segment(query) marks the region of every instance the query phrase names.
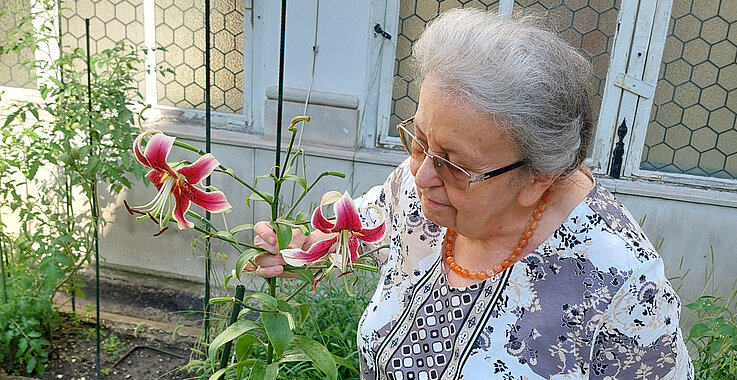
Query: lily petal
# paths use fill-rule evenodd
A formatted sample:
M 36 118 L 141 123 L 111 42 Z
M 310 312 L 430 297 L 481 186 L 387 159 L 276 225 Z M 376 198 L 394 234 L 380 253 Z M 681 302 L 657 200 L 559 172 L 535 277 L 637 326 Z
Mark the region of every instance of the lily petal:
M 348 240 L 348 246 L 350 254 L 348 261 L 348 263 L 350 263 L 358 258 L 358 251 L 359 239 L 355 234 L 351 234 Z M 341 269 L 345 270 L 345 267 Z
M 155 170 L 151 170 L 146 174 L 145 178 L 146 178 L 151 182 L 152 182 L 157 189 L 157 190 L 160 189 L 164 182 L 168 174 L 167 173 Z
M 347 192 L 334 204 L 334 209 L 336 216 L 336 222 L 333 231 L 347 230 L 352 231 L 360 231 L 362 227 L 360 216 L 351 197 L 350 197 Z
M 196 184 L 211 174 L 214 169 L 220 165 L 219 161 L 210 153 L 207 153 L 199 158 L 193 163 L 177 170 L 177 172 L 185 177 L 190 184 Z
M 178 192 L 175 192 L 175 207 L 173 213 L 173 218 L 177 221 L 179 229 L 187 229 L 195 227 L 192 222 L 185 219 L 185 214 L 189 209 L 191 204 L 190 200 L 180 194 L 177 196 Z
M 148 166 L 153 169 L 167 172 L 173 176 L 176 176 L 176 174 L 166 161 L 168 155 L 173 145 L 175 138 L 166 135 L 162 133 L 157 133 L 150 138 L 145 148 L 144 154 L 149 164 Z
M 385 231 L 385 224 L 383 223 L 373 228 L 365 228 L 360 230 L 357 234 L 359 239 L 368 242 L 375 242 L 380 240 L 384 237 Z
M 320 204 L 313 213 L 312 219 L 312 223 L 313 227 L 325 233 L 331 233 L 336 225 L 328 220 L 322 215 L 322 207 L 328 204 L 336 203 L 341 197 L 341 193 L 334 191 L 329 191 L 323 195 Z
M 179 196 L 176 195 L 179 194 L 184 197 L 207 210 L 215 213 L 224 211 L 232 207 L 231 206 L 224 195 L 221 191 L 206 192 L 188 184 L 182 184 L 179 182 L 172 191 L 175 195 L 178 202 Z
M 151 167 L 151 165 L 144 155 L 141 149 L 141 144 L 143 139 L 151 134 L 156 132 L 145 131 L 138 135 L 134 142 L 133 147 L 134 153 L 138 161 L 142 164 L 148 167 Z
M 337 241 L 337 237 L 333 237 L 333 238 L 322 240 L 315 243 L 306 251 L 299 249 L 285 249 L 280 251 L 286 263 L 293 266 L 299 267 L 305 264 L 314 262 L 321 259 L 326 255 L 333 244 Z

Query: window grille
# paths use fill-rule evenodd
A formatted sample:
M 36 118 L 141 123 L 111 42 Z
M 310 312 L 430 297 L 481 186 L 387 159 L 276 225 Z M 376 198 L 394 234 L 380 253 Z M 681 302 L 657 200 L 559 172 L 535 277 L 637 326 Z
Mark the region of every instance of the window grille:
M 35 89 L 37 84 L 28 81 L 35 75 L 35 70 L 28 70 L 22 63 L 34 58 L 32 51 L 21 51 L 19 55 L 13 52 L 6 54 L 0 55 L 0 86 L 4 86 Z M 9 31 L 18 26 L 22 18 L 30 16 L 30 5 L 27 0 L 4 0 L 2 9 L 8 11 L 3 17 L 0 17 L 0 36 L 7 36 Z
M 737 108 L 737 4 L 729 0 L 674 0 L 669 33 L 666 39 L 660 73 L 640 165 L 641 169 L 671 173 L 730 179 L 737 179 L 737 130 L 734 125 Z
M 592 79 L 592 105 L 594 121 L 597 119 L 604 89 L 617 22 L 620 0 L 516 0 L 514 10 L 525 9 L 534 13 L 546 15 L 549 21 L 562 38 L 589 57 L 593 65 L 594 75 Z M 448 9 L 460 7 L 475 7 L 486 10 L 495 9 L 499 6 L 499 1 L 433 1 L 401 0 L 396 52 L 394 84 L 392 96 L 392 109 L 390 125 L 395 125 L 414 114 L 418 101 L 420 84 L 413 80 L 414 73 L 410 57 L 412 44 L 417 40 L 430 19 L 436 15 Z M 389 136 L 396 136 L 396 132 L 393 128 L 389 130 Z
M 157 87 L 159 104 L 183 108 L 204 109 L 205 104 L 204 15 L 204 3 L 200 0 L 156 0 L 156 43 L 165 50 L 157 51 L 157 64 L 173 69 L 175 75 L 157 76 L 158 83 Z M 244 85 L 244 5 L 242 0 L 215 1 L 211 10 L 211 28 L 213 32 L 212 40 L 211 61 L 212 74 L 211 105 L 214 111 L 237 113 L 243 113 Z

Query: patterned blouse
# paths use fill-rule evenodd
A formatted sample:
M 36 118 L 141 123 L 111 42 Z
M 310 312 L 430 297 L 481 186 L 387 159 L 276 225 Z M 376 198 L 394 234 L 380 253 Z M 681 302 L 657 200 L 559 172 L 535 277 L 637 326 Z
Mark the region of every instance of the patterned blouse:
M 664 275 L 663 261 L 633 218 L 609 192 L 597 184 L 559 228 L 533 252 L 500 274 L 472 286 L 456 288 L 449 284 L 440 258 L 445 229 L 424 218 L 408 164 L 406 160 L 389 177 L 383 186 L 377 186 L 357 201 L 357 205 L 376 204 L 386 211 L 388 253 L 377 258 L 381 267 L 379 285 L 361 319 L 358 334 L 362 379 L 421 380 L 446 379 L 693 379 L 693 368 L 679 328 L 680 300 Z

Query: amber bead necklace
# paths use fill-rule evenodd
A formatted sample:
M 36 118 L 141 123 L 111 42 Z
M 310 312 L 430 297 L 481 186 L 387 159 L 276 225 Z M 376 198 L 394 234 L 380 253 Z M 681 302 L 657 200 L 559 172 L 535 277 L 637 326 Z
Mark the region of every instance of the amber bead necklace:
M 543 194 L 539 202 L 515 248 L 501 263 L 496 265 L 489 271 L 483 270 L 476 272 L 463 267 L 455 263 L 453 252 L 455 238 L 457 234 L 455 230 L 448 228 L 446 234 L 443 246 L 443 256 L 445 260 L 449 265 L 450 269 L 465 278 L 482 280 L 500 273 L 509 267 L 520 259 L 525 248 L 534 234 L 534 232 L 546 209 L 550 196 L 551 190 L 547 189 Z

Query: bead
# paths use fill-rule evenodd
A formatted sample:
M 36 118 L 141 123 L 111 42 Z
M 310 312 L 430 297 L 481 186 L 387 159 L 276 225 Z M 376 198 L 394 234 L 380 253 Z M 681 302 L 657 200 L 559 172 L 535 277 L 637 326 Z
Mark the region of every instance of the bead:
M 518 246 L 518 247 L 515 248 L 511 256 L 513 257 L 517 257 L 521 255 L 523 251 L 523 248 Z
M 501 265 L 503 269 L 506 269 L 510 267 L 512 263 L 511 260 L 507 259 L 503 259 L 505 260 L 502 260 Z
M 478 273 L 476 272 L 470 272 L 469 276 L 467 277 L 471 279 L 476 279 L 478 277 Z
M 540 221 L 542 219 L 543 213 L 539 209 L 534 212 L 533 217 L 536 221 Z
M 525 232 L 524 237 L 528 239 L 529 239 L 533 236 L 534 232 L 533 230 L 529 229 Z
M 461 274 L 463 270 L 460 266 L 456 265 L 453 269 L 456 273 L 460 275 Z
M 529 241 L 528 239 L 523 237 L 523 238 L 519 240 L 517 247 L 523 248 L 527 245 Z
M 504 268 L 503 269 L 501 265 L 495 265 L 493 268 L 494 273 L 500 273 Z
M 461 274 L 464 277 L 468 278 L 470 274 L 470 271 L 467 269 L 462 269 Z
M 486 279 L 488 276 L 486 272 L 484 271 L 480 271 L 478 274 L 478 278 L 482 280 Z
M 540 205 L 538 209 L 539 209 L 539 211 L 543 212 L 545 211 L 547 207 L 547 203 L 544 203 L 540 204 Z
M 534 230 L 537 228 L 538 224 L 538 222 L 533 220 L 533 221 L 530 222 L 529 229 Z
M 451 244 L 447 244 L 446 243 L 445 248 L 448 252 L 452 252 L 453 248 L 453 245 Z
M 457 264 L 453 263 L 450 263 L 449 266 L 451 270 L 455 270 L 456 267 L 458 267 Z
M 454 262 L 454 258 L 453 256 L 450 256 L 446 257 L 446 262 L 449 264 L 453 264 Z

